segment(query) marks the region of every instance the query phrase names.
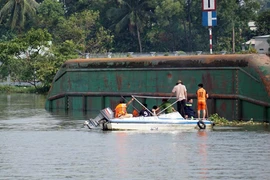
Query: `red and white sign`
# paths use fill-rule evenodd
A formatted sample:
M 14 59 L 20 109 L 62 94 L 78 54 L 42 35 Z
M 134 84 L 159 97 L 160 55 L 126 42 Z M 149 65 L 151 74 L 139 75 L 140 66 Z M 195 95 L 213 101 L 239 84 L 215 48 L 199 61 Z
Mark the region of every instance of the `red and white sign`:
M 216 11 L 216 0 L 202 0 L 202 10 L 205 11 Z

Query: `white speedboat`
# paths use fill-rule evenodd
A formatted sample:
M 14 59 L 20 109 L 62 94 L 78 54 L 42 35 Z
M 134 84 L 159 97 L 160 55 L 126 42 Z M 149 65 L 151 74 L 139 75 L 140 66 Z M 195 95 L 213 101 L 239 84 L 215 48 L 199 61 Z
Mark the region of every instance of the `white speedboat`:
M 106 108 L 101 110 L 99 115 L 96 118 L 85 121 L 84 125 L 91 129 L 95 127 L 99 127 L 105 130 L 153 130 L 157 131 L 168 130 L 172 130 L 195 129 L 211 129 L 214 125 L 212 121 L 208 120 L 191 119 L 187 119 L 183 118 L 179 112 L 175 112 L 166 114 L 161 114 L 157 116 L 150 116 L 144 117 L 144 116 L 128 118 L 114 118 L 114 112 L 110 108 Z

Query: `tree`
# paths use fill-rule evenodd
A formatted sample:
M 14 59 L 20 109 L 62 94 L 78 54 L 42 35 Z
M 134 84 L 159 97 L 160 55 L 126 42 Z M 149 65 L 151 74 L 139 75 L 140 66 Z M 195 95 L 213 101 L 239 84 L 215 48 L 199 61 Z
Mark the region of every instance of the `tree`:
M 46 28 L 52 35 L 53 33 L 57 27 L 57 24 L 62 21 L 65 17 L 65 14 L 63 4 L 58 2 L 59 1 L 51 0 L 44 0 L 40 5 L 37 10 L 37 15 L 35 16 L 33 26 L 39 28 Z
M 53 54 L 49 54 L 47 53 L 46 55 L 37 57 L 36 66 L 37 70 L 36 71 L 36 75 L 39 81 L 46 87 L 50 87 L 51 84 L 58 70 L 64 62 L 68 59 L 73 59 L 77 57 L 78 57 L 77 53 L 73 50 L 76 49 L 76 45 L 71 41 L 68 40 L 58 45 L 52 45 L 51 47 L 51 51 L 49 51 Z
M 51 35 L 45 30 L 38 29 L 38 30 L 32 29 L 24 35 L 16 37 L 12 40 L 7 42 L 3 42 L 1 45 L 1 49 L 0 53 L 1 61 L 3 61 L 4 66 L 2 67 L 5 71 L 4 76 L 11 75 L 12 79 L 19 81 L 24 81 L 28 82 L 36 87 L 36 83 L 39 81 L 36 75 L 36 71 L 40 68 L 36 64 L 40 56 L 44 56 L 44 54 L 48 54 L 48 48 L 50 44 L 51 39 Z
M 99 12 L 103 11 L 107 9 L 106 7 L 110 7 L 110 4 L 114 1 L 102 0 L 91 0 L 93 1 L 87 0 L 59 0 L 59 2 L 63 3 L 65 8 L 66 15 L 69 16 L 75 13 L 79 13 L 84 11 L 87 10 L 99 11 Z
M 257 31 L 259 35 L 266 35 L 270 34 L 270 8 L 269 10 L 261 12 L 258 16 L 258 17 L 255 24 L 256 24 L 257 28 Z
M 153 22 L 152 29 L 147 32 L 147 36 L 150 41 L 153 45 L 152 49 L 153 48 L 157 51 L 175 51 L 180 49 L 181 47 L 181 42 L 186 38 L 184 29 L 185 25 L 184 6 L 184 4 L 180 1 L 161 0 L 161 1 L 157 0 L 155 3 L 155 18 L 156 22 Z M 188 46 L 186 43 L 184 46 Z M 187 40 L 186 42 L 189 44 Z M 183 49 L 186 50 L 188 49 Z
M 36 82 L 41 82 L 44 87 L 49 87 L 56 73 L 61 65 L 68 59 L 78 57 L 77 52 L 75 52 L 76 46 L 72 41 L 67 41 L 58 45 L 51 44 L 52 39 L 50 34 L 46 30 L 38 29 L 36 30 L 32 29 L 26 33 L 26 34 L 13 39 L 13 40 L 4 42 L 0 42 L 0 74 L 3 78 L 9 75 L 11 76 L 12 80 L 21 81 L 25 81 L 36 87 Z
M 132 35 L 136 34 L 139 46 L 139 51 L 142 52 L 141 33 L 149 21 L 152 13 L 150 8 L 151 4 L 151 0 L 118 0 L 119 6 L 110 8 L 107 13 L 107 17 L 112 21 L 112 25 L 115 29 L 116 33 L 118 33 L 122 30 L 128 28 Z
M 230 51 L 234 53 L 241 50 L 241 45 L 244 41 L 242 32 L 248 28 L 248 22 L 255 18 L 256 13 L 259 8 L 258 2 L 251 0 L 220 0 L 217 6 L 217 10 L 218 26 L 213 28 L 215 30 L 213 34 L 213 44 L 219 52 L 221 50 L 225 50 Z
M 60 22 L 57 27 L 57 31 L 54 32 L 55 42 L 60 43 L 64 42 L 67 40 L 72 40 L 78 48 L 78 49 L 84 53 L 86 52 L 91 53 L 102 52 L 106 52 L 110 50 L 110 46 L 112 42 L 113 38 L 107 30 L 101 26 L 98 22 L 99 17 L 99 13 L 91 10 L 87 10 L 80 13 L 76 13 L 72 15 L 66 20 Z
M 38 3 L 34 0 L 8 0 L 5 5 L 4 5 L 0 11 L 0 22 L 1 24 L 3 20 L 6 20 L 4 18 L 8 19 L 8 20 L 10 27 L 12 30 L 16 28 L 16 29 L 20 30 L 24 28 L 24 25 L 27 17 L 30 17 L 34 15 L 38 6 Z
M 45 57 L 52 54 L 50 51 L 50 46 L 52 38 L 51 34 L 48 33 L 47 30 L 40 29 L 34 30 L 36 29 L 32 29 L 23 35 L 18 37 L 14 40 L 18 44 L 20 45 L 21 49 L 17 54 L 16 56 L 17 60 L 17 64 L 23 68 L 17 69 L 19 70 L 15 69 L 16 74 L 18 79 L 24 81 L 28 82 L 34 86 L 36 87 L 36 83 L 40 81 L 37 76 L 37 72 L 41 67 L 37 66 L 37 64 L 40 59 L 40 57 Z
M 12 65 L 17 63 L 13 63 L 15 58 L 14 55 L 15 54 L 19 51 L 20 51 L 20 49 L 18 45 L 12 41 L 3 41 L 5 42 L 0 42 L 0 63 L 1 61 L 0 70 L 0 74 L 2 78 L 4 78 L 8 76 L 11 72 L 11 68 L 13 67 L 14 66 Z

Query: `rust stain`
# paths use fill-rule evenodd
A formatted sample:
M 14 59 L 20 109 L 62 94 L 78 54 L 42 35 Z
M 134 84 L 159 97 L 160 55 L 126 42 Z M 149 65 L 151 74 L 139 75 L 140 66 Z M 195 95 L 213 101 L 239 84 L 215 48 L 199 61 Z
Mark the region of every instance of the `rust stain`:
M 262 81 L 267 92 L 268 96 L 270 96 L 270 81 L 268 72 L 269 74 L 270 72 L 270 66 L 265 64 L 269 64 L 267 63 L 270 62 L 270 58 L 267 56 L 262 56 L 258 55 L 260 56 L 253 56 L 251 59 L 250 57 L 251 65 L 256 71 L 259 75 Z M 265 69 L 266 73 L 264 73 L 261 69 L 260 71 L 260 67 L 263 67 Z
M 202 82 L 204 86 L 204 87 L 207 91 L 208 93 L 212 93 L 213 87 L 213 80 L 211 74 L 210 75 L 209 71 L 205 71 L 207 72 L 203 75 L 202 80 Z
M 227 108 L 227 106 L 225 102 L 223 102 L 220 107 L 223 112 L 226 112 Z
M 119 92 L 120 91 L 122 87 L 122 76 L 120 75 L 116 75 L 117 88 Z

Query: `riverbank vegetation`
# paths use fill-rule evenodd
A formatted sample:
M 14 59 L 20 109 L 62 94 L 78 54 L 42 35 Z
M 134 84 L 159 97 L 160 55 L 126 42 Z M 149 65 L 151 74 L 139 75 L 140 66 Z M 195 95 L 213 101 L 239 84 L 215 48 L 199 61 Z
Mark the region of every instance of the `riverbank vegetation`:
M 268 124 L 270 123 L 262 122 L 254 122 L 253 119 L 251 119 L 248 121 L 234 120 L 230 121 L 223 117 L 221 117 L 216 113 L 211 115 L 210 115 L 209 119 L 214 122 L 216 126 L 236 126 L 251 125 L 255 125 Z
M 47 87 L 41 86 L 33 87 L 35 86 L 14 86 L 4 85 L 0 85 L 0 93 L 34 93 L 45 94 L 47 93 L 49 89 Z
M 45 87 L 49 87 L 59 67 L 68 59 L 85 57 L 89 54 L 115 52 L 184 52 L 209 51 L 209 33 L 207 27 L 202 26 L 202 20 L 201 1 L 163 0 L 119 0 L 115 1 L 97 0 L 93 1 L 85 0 L 76 1 L 66 0 L 23 0 L 19 1 L 13 0 L 0 1 L 0 79 L 11 77 L 11 81 L 39 82 Z M 270 0 L 246 0 L 242 1 L 228 0 L 218 0 L 217 5 L 217 12 L 218 26 L 213 27 L 213 48 L 215 52 L 225 51 L 231 53 L 242 53 L 242 44 L 254 36 L 270 34 L 270 8 Z M 251 30 L 248 25 L 248 21 L 254 21 L 257 27 L 256 31 Z M 248 52 L 254 52 L 251 46 Z

